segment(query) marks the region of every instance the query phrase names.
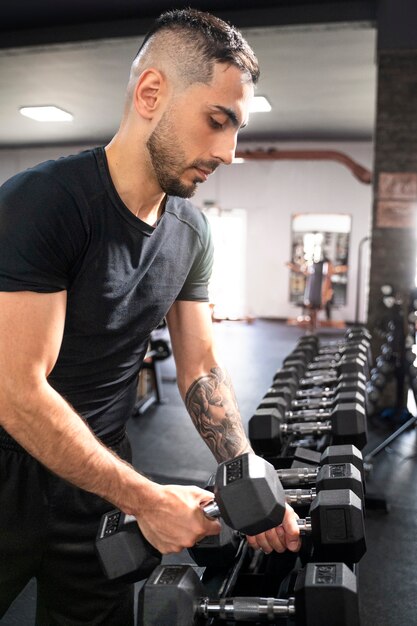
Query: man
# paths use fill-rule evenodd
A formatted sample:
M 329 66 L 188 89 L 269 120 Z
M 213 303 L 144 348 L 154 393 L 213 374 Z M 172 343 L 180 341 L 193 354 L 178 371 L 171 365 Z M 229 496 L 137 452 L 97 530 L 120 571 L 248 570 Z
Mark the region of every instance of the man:
M 0 616 L 32 575 L 38 580 L 37 623 L 43 625 L 104 624 L 126 626 L 132 623 L 132 589 L 104 579 L 94 553 L 94 539 L 101 514 L 114 506 L 135 517 L 146 539 L 163 553 L 177 552 L 207 535 L 219 533 L 219 522 L 205 518 L 200 508 L 212 495 L 194 486 L 156 485 L 129 466 L 130 450 L 123 429 L 135 402 L 137 376 L 151 331 L 166 314 L 176 362 L 179 388 L 196 427 L 219 462 L 249 450 L 231 384 L 216 358 L 206 292 L 213 254 L 206 218 L 186 200 L 218 165 L 232 163 L 238 130 L 246 123 L 249 103 L 259 72 L 254 54 L 238 32 L 211 15 L 186 9 L 161 15 L 133 62 L 121 127 L 108 146 L 35 167 L 11 179 L 2 187 L 0 225 L 0 443 Z M 282 526 L 248 540 L 265 551 L 300 548 L 294 512 L 289 508 Z

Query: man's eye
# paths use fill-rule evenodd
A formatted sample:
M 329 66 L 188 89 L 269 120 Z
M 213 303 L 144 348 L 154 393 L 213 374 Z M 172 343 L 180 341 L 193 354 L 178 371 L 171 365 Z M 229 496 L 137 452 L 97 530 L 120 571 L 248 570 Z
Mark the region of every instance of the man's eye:
M 216 129 L 221 129 L 225 125 L 219 122 L 215 119 L 214 118 L 210 118 L 210 123 L 212 127 Z

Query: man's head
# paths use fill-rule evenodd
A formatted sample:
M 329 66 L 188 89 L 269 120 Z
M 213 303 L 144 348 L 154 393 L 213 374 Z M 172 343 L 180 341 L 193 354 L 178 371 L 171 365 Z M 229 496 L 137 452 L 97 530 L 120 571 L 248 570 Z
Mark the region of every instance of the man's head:
M 259 77 L 259 69 L 256 57 L 247 42 L 236 29 L 213 15 L 191 9 L 183 9 L 162 14 L 146 37 L 133 63 L 127 92 L 126 115 L 133 110 L 147 125 L 146 146 L 152 167 L 161 189 L 171 195 L 192 196 L 198 182 L 202 182 L 220 163 L 231 163 L 235 149 L 237 132 L 246 122 L 249 101 Z
M 259 78 L 259 65 L 252 50 L 240 32 L 227 23 L 211 14 L 193 9 L 184 9 L 165 12 L 157 19 L 145 38 L 132 66 L 129 88 L 130 94 L 139 75 L 143 70 L 156 62 L 162 63 L 171 73 L 171 78 L 177 83 L 175 87 L 183 89 L 196 82 L 207 84 L 212 80 L 214 64 L 219 63 L 236 66 L 242 73 L 246 74 L 248 82 L 257 83 Z

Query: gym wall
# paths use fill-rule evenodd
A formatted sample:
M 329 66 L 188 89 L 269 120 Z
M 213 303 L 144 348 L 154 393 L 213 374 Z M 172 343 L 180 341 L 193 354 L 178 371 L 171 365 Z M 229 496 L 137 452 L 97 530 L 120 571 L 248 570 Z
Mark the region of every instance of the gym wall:
M 352 229 L 350 242 L 347 305 L 334 311 L 333 318 L 351 321 L 355 318 L 358 246 L 361 239 L 370 233 L 372 194 L 371 186 L 360 183 L 344 165 L 331 161 L 248 161 L 242 164 L 219 168 L 197 192 L 193 201 L 202 208 L 206 201 L 213 201 L 223 209 L 242 208 L 247 211 L 248 240 L 247 245 L 247 313 L 256 317 L 280 318 L 297 317 L 301 309 L 289 303 L 289 270 L 284 264 L 290 260 L 291 242 L 291 215 L 304 212 L 335 213 L 349 213 L 352 217 Z M 0 150 L 0 184 L 16 173 L 41 161 L 81 151 L 89 146 L 67 146 L 63 147 L 13 149 Z M 319 143 L 315 142 L 293 142 L 264 146 L 282 149 L 318 149 L 337 150 L 345 153 L 362 165 L 372 170 L 373 146 L 371 142 L 346 143 L 334 142 Z M 367 305 L 367 297 L 361 297 L 360 320 L 365 320 Z M 365 290 L 368 279 L 368 266 L 365 262 L 362 283 Z M 250 145 L 241 143 L 238 149 L 263 147 L 259 143 Z
M 300 308 L 289 303 L 289 270 L 284 264 L 291 259 L 291 216 L 296 213 L 349 213 L 352 217 L 352 230 L 350 239 L 347 304 L 334 312 L 333 318 L 351 321 L 355 319 L 358 245 L 361 240 L 370 234 L 372 199 L 372 187 L 358 181 L 346 167 L 333 161 L 249 161 L 226 168 L 219 168 L 197 192 L 194 199 L 202 207 L 206 201 L 212 201 L 222 209 L 246 208 L 248 233 L 247 250 L 247 290 L 248 314 L 261 317 L 282 318 L 295 317 L 300 314 Z M 330 142 L 322 143 L 291 142 L 265 146 L 280 149 L 318 149 L 337 150 L 345 153 L 362 165 L 372 170 L 373 142 L 349 143 Z M 367 288 L 369 267 L 364 253 L 362 285 Z M 365 320 L 367 305 L 365 293 L 360 302 L 360 322 Z M 239 144 L 239 149 L 263 147 L 259 144 L 252 145 Z

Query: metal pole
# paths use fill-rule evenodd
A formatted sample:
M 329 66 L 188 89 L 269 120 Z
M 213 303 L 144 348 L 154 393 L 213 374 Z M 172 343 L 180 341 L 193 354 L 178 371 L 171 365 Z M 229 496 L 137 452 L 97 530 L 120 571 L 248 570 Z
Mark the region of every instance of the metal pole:
M 362 285 L 361 284 L 361 277 L 362 255 L 362 250 L 363 246 L 371 237 L 367 236 L 360 241 L 358 251 L 358 264 L 357 279 L 356 300 L 355 323 L 355 325 L 359 325 L 359 309 L 361 289 Z

